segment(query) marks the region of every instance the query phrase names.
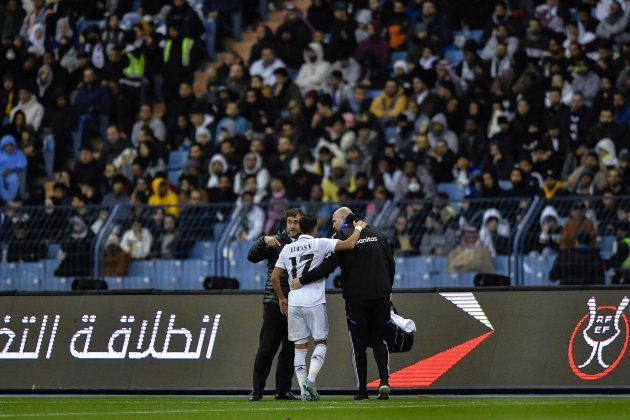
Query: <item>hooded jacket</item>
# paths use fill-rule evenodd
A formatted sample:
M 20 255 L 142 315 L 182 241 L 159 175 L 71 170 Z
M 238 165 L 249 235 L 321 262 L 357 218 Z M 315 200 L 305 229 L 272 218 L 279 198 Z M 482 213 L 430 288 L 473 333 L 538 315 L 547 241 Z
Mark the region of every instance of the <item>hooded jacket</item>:
M 32 126 L 35 130 L 39 130 L 44 114 L 44 108 L 37 100 L 35 94 L 31 94 L 31 98 L 26 102 L 20 101 L 13 109 L 10 115 L 12 121 L 14 116 L 18 111 L 22 111 L 25 115 L 26 123 Z
M 305 49 L 303 54 L 305 63 L 300 68 L 296 81 L 297 84 L 303 95 L 310 90 L 322 90 L 327 79 L 330 69 L 330 63 L 324 60 L 324 54 L 322 46 L 319 43 L 313 42 L 307 46 L 314 51 L 317 57 L 314 62 L 309 62 L 308 55 Z
M 206 187 L 209 188 L 214 188 L 218 187 L 219 183 L 219 179 L 220 175 L 225 174 L 228 170 L 228 165 L 227 161 L 223 155 L 219 154 L 215 154 L 210 160 L 208 167 L 208 172 L 210 175 Z M 223 168 L 220 174 L 215 174 L 212 170 L 213 164 L 218 161 L 222 164 Z
M 243 158 L 243 169 L 236 174 L 234 181 L 234 193 L 238 195 L 244 193 L 245 179 L 248 175 L 255 175 L 258 188 L 264 194 L 269 183 L 270 177 L 268 170 L 263 167 L 263 161 L 261 156 L 256 152 L 256 166 L 251 170 L 247 168 L 245 163 L 246 157 Z
M 148 204 L 152 206 L 161 206 L 170 205 L 171 207 L 165 208 L 165 212 L 172 215 L 177 217 L 180 211 L 178 206 L 179 202 L 178 196 L 168 188 L 168 182 L 164 178 L 158 177 L 153 180 L 151 184 L 153 190 L 153 194 L 149 198 Z M 167 190 L 164 196 L 159 196 L 159 186 L 163 183 L 167 183 Z
M 493 257 L 497 255 L 497 249 L 501 248 L 495 241 L 498 239 L 509 239 L 510 233 L 510 225 L 502 217 L 500 212 L 494 208 L 490 208 L 484 212 L 482 220 L 482 226 L 480 230 L 479 237 L 480 242 L 489 250 L 491 256 Z M 496 233 L 494 234 L 487 228 L 486 223 L 490 218 L 494 218 L 498 219 L 498 227 Z
M 616 148 L 614 142 L 609 138 L 604 138 L 599 141 L 596 145 L 596 149 L 602 149 L 606 152 L 600 156 L 600 161 L 603 166 L 609 167 L 614 166 L 618 166 L 618 162 L 616 154 Z
M 12 173 L 27 169 L 27 160 L 23 152 L 17 148 L 16 139 L 10 135 L 4 135 L 0 141 L 0 173 L 4 171 L 6 168 L 10 168 Z M 9 153 L 4 150 L 7 145 L 10 144 L 14 145 L 14 152 Z
M 454 153 L 458 153 L 458 141 L 457 137 L 454 132 L 448 129 L 448 123 L 446 117 L 443 113 L 437 113 L 431 120 L 431 128 L 427 134 L 430 146 L 434 149 L 436 145 L 438 140 L 443 139 L 445 140 L 450 150 L 454 152 Z M 439 123 L 444 127 L 442 133 L 438 134 L 434 131 L 433 127 L 433 123 Z
M 548 205 L 543 209 L 539 221 L 541 231 L 538 237 L 538 243 L 541 248 L 550 248 L 557 251 L 559 250 L 559 245 L 562 229 L 559 216 L 555 208 Z M 543 232 L 543 222 L 550 217 L 556 220 L 556 227 L 548 232 Z

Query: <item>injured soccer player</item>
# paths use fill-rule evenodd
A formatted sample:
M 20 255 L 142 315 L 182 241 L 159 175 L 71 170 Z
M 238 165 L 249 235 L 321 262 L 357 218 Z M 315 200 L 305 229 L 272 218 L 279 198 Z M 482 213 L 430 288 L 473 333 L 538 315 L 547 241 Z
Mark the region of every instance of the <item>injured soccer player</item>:
M 322 279 L 299 288 L 292 288 L 287 298 L 280 288 L 280 278 L 283 272 L 287 270 L 290 284 L 312 268 L 319 266 L 327 255 L 334 252 L 348 251 L 354 248 L 366 223 L 359 220 L 354 222 L 355 230 L 349 238 L 343 241 L 337 239 L 317 238 L 317 216 L 306 214 L 299 219 L 300 228 L 303 233 L 296 241 L 285 246 L 281 252 L 272 273 L 271 281 L 279 301 L 280 311 L 288 317 L 288 339 L 294 342 L 295 350 L 294 366 L 301 393 L 301 399 L 307 401 L 319 401 L 319 395 L 315 384 L 317 376 L 323 365 L 326 354 L 327 338 L 329 329 L 325 295 L 325 281 Z M 315 345 L 312 353 L 308 373 L 306 363 L 309 336 L 313 338 Z

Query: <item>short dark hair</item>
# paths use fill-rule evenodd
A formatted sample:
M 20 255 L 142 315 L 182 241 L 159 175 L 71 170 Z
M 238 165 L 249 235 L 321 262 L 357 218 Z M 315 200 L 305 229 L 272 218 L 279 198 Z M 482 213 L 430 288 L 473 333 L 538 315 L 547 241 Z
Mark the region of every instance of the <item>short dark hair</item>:
M 313 231 L 313 230 L 317 225 L 317 217 L 311 214 L 303 214 L 300 219 L 299 222 L 300 229 L 303 233 L 307 234 Z
M 300 216 L 300 217 L 304 215 L 304 212 L 299 208 L 297 208 L 293 207 L 295 208 L 290 208 L 286 211 L 284 215 L 284 219 L 285 223 L 289 217 L 296 217 Z

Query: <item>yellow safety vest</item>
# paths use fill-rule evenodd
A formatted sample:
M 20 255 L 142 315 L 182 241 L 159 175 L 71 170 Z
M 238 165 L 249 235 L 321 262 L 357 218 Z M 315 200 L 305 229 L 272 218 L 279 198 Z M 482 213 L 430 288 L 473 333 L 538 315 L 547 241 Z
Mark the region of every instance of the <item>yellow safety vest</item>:
M 190 64 L 191 56 L 191 51 L 194 43 L 193 39 L 188 37 L 184 37 L 182 41 L 182 62 L 183 66 L 187 66 Z M 172 39 L 167 40 L 165 45 L 163 59 L 165 63 L 169 60 L 173 42 Z
M 626 268 L 630 267 L 630 253 L 627 258 L 623 261 L 622 266 L 622 267 Z M 630 238 L 624 238 L 623 241 L 630 249 Z
M 138 57 L 134 56 L 131 52 L 126 51 L 125 54 L 130 62 L 127 67 L 122 70 L 124 74 L 129 77 L 143 77 L 145 70 L 145 58 L 143 54 Z

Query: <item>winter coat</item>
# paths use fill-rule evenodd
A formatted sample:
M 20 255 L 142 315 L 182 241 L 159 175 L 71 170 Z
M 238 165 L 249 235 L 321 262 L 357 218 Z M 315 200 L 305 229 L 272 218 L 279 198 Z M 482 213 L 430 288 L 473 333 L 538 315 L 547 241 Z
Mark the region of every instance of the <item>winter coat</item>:
M 296 82 L 303 95 L 310 90 L 315 90 L 319 91 L 323 89 L 324 85 L 327 80 L 331 64 L 324 60 L 324 53 L 321 44 L 314 42 L 307 45 L 311 49 L 316 53 L 317 57 L 314 62 L 309 62 L 306 50 L 303 55 L 305 63 L 301 66 L 297 77 Z
M 490 208 L 483 213 L 482 224 L 479 234 L 479 240 L 489 251 L 491 256 L 493 257 L 499 254 L 505 253 L 507 247 L 509 247 L 510 229 L 509 223 L 505 220 L 503 218 L 498 210 L 494 208 Z M 498 227 L 496 232 L 492 232 L 487 228 L 486 223 L 491 218 L 498 218 Z

